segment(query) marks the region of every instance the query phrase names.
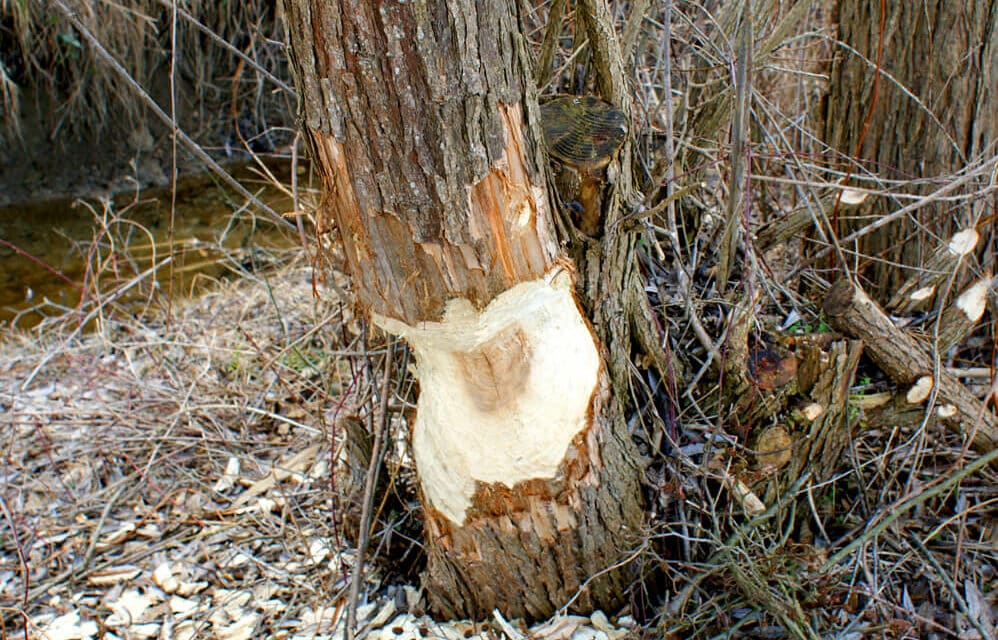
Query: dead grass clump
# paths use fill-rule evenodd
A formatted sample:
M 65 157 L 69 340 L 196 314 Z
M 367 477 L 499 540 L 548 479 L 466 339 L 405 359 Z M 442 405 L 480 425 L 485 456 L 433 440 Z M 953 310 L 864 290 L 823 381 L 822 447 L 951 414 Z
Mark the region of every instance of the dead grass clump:
M 130 76 L 171 112 L 171 94 L 178 97 L 177 114 L 187 114 L 182 125 L 193 128 L 194 137 L 200 139 L 206 127 L 214 127 L 212 140 L 225 139 L 237 119 L 244 119 L 245 137 L 270 134 L 267 126 L 281 126 L 288 120 L 279 116 L 289 114 L 288 96 L 274 95 L 274 81 L 285 88 L 286 67 L 274 2 L 267 0 L 237 3 L 179 2 L 174 13 L 173 3 L 162 0 L 133 0 L 123 3 L 53 0 L 49 2 L 22 2 L 6 0 L 0 5 L 0 84 L 7 140 L 17 140 L 20 109 L 33 107 L 19 104 L 17 88 L 32 88 L 36 96 L 48 96 L 33 108 L 48 105 L 53 111 L 46 119 L 54 136 L 60 131 L 102 131 L 109 125 L 120 127 L 122 120 L 136 128 L 149 118 L 147 106 L 125 77 L 111 69 L 89 43 L 91 36 L 101 43 Z M 217 113 L 230 114 L 234 117 L 218 120 Z

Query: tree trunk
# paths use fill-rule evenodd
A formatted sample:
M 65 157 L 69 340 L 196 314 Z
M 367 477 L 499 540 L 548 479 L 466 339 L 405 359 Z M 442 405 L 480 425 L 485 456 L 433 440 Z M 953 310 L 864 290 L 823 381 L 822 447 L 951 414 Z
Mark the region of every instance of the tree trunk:
M 887 2 L 882 35 L 880 3 L 863 0 L 838 0 L 836 14 L 842 46 L 833 67 L 826 123 L 827 140 L 835 150 L 861 160 L 864 169 L 853 172 L 857 178 L 868 171 L 884 179 L 925 180 L 915 193 L 927 194 L 944 185 L 948 175 L 994 155 L 998 124 L 998 0 L 905 2 L 894 0 Z M 993 213 L 994 199 L 980 198 L 956 201 L 948 199 L 923 207 L 913 214 L 863 237 L 858 244 L 845 247 L 879 259 L 863 271 L 877 297 L 885 303 L 906 279 L 958 230 L 979 223 Z M 840 213 L 840 237 L 912 202 L 884 197 L 868 199 L 859 212 Z M 986 268 L 992 268 L 996 240 L 992 232 L 977 248 Z M 988 182 L 992 173 L 988 171 L 956 193 L 970 194 Z M 880 38 L 883 42 L 882 72 L 876 94 L 873 89 Z M 901 190 L 909 193 L 917 187 L 906 184 Z
M 572 600 L 576 610 L 618 606 L 629 577 L 616 567 L 638 535 L 642 516 L 633 450 L 610 392 L 604 345 L 581 310 L 574 264 L 563 256 L 548 194 L 536 95 L 514 0 L 456 0 L 415 3 L 284 0 L 292 64 L 299 92 L 302 125 L 324 189 L 318 227 L 337 230 L 358 302 L 379 327 L 406 338 L 416 356 L 421 391 L 411 440 L 426 514 L 425 543 L 429 562 L 424 582 L 433 610 L 444 616 L 485 617 L 496 607 L 507 616 L 541 618 Z

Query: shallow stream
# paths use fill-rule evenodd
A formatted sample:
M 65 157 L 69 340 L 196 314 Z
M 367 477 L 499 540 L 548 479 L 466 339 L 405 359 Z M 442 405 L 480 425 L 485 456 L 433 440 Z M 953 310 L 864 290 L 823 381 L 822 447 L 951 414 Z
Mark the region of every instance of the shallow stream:
M 244 199 L 208 175 L 180 179 L 174 200 L 170 188 L 154 189 L 115 196 L 112 201 L 59 199 L 0 208 L 0 323 L 15 322 L 21 329 L 35 325 L 44 317 L 79 307 L 84 290 L 90 299 L 142 281 L 136 277 L 148 272 L 146 286 L 134 286 L 135 293 L 148 289 L 154 273 L 160 290 L 174 297 L 192 294 L 211 281 L 241 270 L 253 270 L 268 262 L 275 253 L 290 249 L 300 242 L 296 234 L 276 225 L 252 207 L 243 206 Z M 280 214 L 293 210 L 291 198 L 266 182 L 252 166 L 230 169 L 240 182 Z M 277 170 L 279 180 L 286 181 L 289 172 Z

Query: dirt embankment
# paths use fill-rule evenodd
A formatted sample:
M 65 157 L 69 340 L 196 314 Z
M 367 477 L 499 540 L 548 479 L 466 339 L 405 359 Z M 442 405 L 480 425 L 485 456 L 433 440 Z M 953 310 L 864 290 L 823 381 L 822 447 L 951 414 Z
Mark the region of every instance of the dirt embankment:
M 148 127 L 121 121 L 104 126 L 102 131 L 86 130 L 70 132 L 63 128 L 52 128 L 51 116 L 57 110 L 51 98 L 28 90 L 19 103 L 21 124 L 19 137 L 5 142 L 0 151 L 0 206 L 63 196 L 99 196 L 127 189 L 136 185 L 145 186 L 162 184 L 167 181 L 170 152 L 170 139 L 161 132 L 155 137 Z
M 217 160 L 238 160 L 249 151 L 268 152 L 289 144 L 295 98 L 289 86 L 282 27 L 273 0 L 253 0 L 232 6 L 227 3 L 206 3 L 190 11 L 160 0 L 130 0 L 125 4 L 66 0 L 56 3 L 0 3 L 0 206 L 65 196 L 100 196 L 141 187 L 167 184 L 174 169 L 184 174 L 206 170 L 181 143 L 174 149 L 172 124 L 156 114 L 152 103 L 175 120 L 186 136 Z
M 149 111 L 147 119 L 137 121 L 119 108 L 109 108 L 107 120 L 98 127 L 72 126 L 59 120 L 59 103 L 42 92 L 30 89 L 23 91 L 18 102 L 20 126 L 18 135 L 0 139 L 0 208 L 18 203 L 62 197 L 102 197 L 136 189 L 169 184 L 173 166 L 182 175 L 206 172 L 206 167 L 179 141 L 175 152 L 170 130 Z M 177 118 L 182 128 L 196 139 L 203 149 L 220 162 L 241 160 L 250 152 L 274 152 L 288 143 L 289 110 L 279 105 L 269 109 L 265 120 L 246 109 L 236 118 L 231 117 L 231 109 L 209 109 L 198 102 L 191 90 L 178 91 Z M 159 104 L 170 104 L 168 83 L 161 98 Z

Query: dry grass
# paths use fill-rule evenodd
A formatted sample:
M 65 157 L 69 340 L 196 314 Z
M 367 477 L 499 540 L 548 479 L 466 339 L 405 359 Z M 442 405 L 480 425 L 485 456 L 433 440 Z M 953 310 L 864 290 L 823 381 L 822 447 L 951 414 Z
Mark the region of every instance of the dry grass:
M 150 91 L 166 110 L 172 112 L 171 93 L 184 103 L 176 104 L 178 114 L 189 114 L 182 123 L 196 139 L 224 139 L 230 125 L 229 118 L 217 119 L 219 113 L 279 126 L 287 121 L 293 97 L 274 92 L 273 75 L 286 76 L 286 63 L 274 1 L 232 2 L 179 1 L 176 14 L 166 0 L 131 0 L 125 3 L 81 0 L 38 1 L 4 0 L 0 7 L 0 89 L 7 142 L 17 139 L 20 108 L 38 108 L 31 105 L 18 105 L 17 85 L 50 97 L 53 110 L 46 119 L 54 138 L 58 133 L 119 128 L 125 123 L 137 127 L 150 118 L 147 106 L 125 79 L 108 66 L 87 42 L 87 36 L 69 22 L 65 11 L 71 12 L 86 31 L 100 42 L 140 85 Z M 242 52 L 244 60 L 233 55 L 230 48 Z
M 329 424 L 348 397 L 340 392 L 351 385 L 332 358 L 336 346 L 317 344 L 330 323 L 340 323 L 344 308 L 328 299 L 319 303 L 311 299 L 308 269 L 291 267 L 265 280 L 250 280 L 175 308 L 173 318 L 141 323 L 106 321 L 97 333 L 84 336 L 56 330 L 6 336 L 2 355 L 5 453 L 4 595 L 7 633 L 19 624 L 16 610 L 31 618 L 77 611 L 86 619 L 106 619 L 106 607 L 129 589 L 148 594 L 150 574 L 165 562 L 183 582 L 206 582 L 184 595 L 198 602 L 195 622 L 218 628 L 239 620 L 207 622 L 238 591 L 252 592 L 254 599 L 284 602 L 262 624 L 290 615 L 300 617 L 305 609 L 322 610 L 347 576 L 323 545 L 336 539 L 329 518 Z M 124 580 L 113 577 L 121 566 L 128 566 Z

